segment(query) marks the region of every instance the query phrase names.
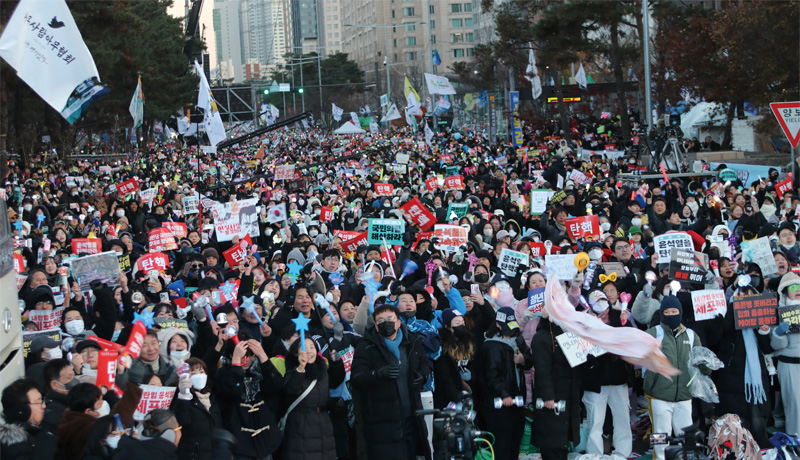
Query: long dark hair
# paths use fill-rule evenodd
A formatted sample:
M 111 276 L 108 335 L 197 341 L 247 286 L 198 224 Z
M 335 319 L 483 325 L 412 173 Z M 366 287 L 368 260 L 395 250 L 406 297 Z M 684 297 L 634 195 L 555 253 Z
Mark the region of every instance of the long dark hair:
M 113 432 L 116 424 L 115 419 L 113 415 L 107 415 L 97 419 L 92 428 L 86 445 L 83 452 L 82 458 L 93 456 L 104 458 L 111 458 L 113 452 L 111 448 L 104 443 L 106 437 Z
M 305 370 L 307 375 L 315 380 L 322 373 L 327 371 L 327 363 L 323 357 L 319 352 L 319 348 L 315 342 L 314 342 L 318 352 L 316 360 L 312 363 L 308 363 Z M 301 350 L 302 339 L 297 339 L 292 344 L 285 359 L 286 369 L 296 369 L 299 364 L 298 356 Z M 313 340 L 307 336 L 305 340 Z
M 447 325 L 440 330 L 440 334 L 442 338 L 442 352 L 447 356 L 456 361 L 471 360 L 475 353 L 474 339 L 473 335 L 468 329 L 464 329 L 463 332 L 458 332 Z

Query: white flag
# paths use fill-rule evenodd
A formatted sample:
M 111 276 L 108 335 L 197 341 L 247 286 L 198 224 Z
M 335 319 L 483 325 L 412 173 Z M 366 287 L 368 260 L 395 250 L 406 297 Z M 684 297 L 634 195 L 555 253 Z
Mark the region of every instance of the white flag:
M 189 130 L 190 125 L 190 121 L 188 117 L 184 116 L 177 119 L 177 123 L 178 129 L 179 134 L 182 135 L 186 134 Z
M 416 122 L 414 118 L 410 112 L 408 108 L 406 108 L 405 112 L 405 116 L 406 122 L 409 126 L 416 127 Z
M 586 89 L 588 84 L 585 71 L 583 66 L 581 62 L 578 72 L 574 77 L 576 82 L 582 89 Z
M 525 78 L 532 82 L 532 95 L 534 99 L 538 99 L 542 93 L 542 88 L 541 81 L 536 64 L 534 53 L 533 49 L 529 49 L 529 61 L 528 65 L 526 69 L 526 73 Z
M 434 133 L 428 125 L 429 124 L 425 123 L 424 131 L 426 142 L 429 146 L 430 147 L 432 147 L 432 142 L 434 135 Z
M 392 103 L 389 107 L 385 115 L 381 120 L 381 122 L 386 122 L 402 118 L 396 104 Z
M 287 203 L 283 202 L 279 204 L 269 207 L 267 217 L 268 223 L 275 223 L 287 220 L 287 213 L 286 204 Z
M 225 129 L 220 114 L 214 101 L 205 75 L 202 68 L 199 63 L 195 60 L 195 68 L 200 78 L 197 106 L 204 111 L 204 119 L 202 124 L 208 136 L 211 145 L 214 146 L 226 139 Z
M 409 115 L 422 116 L 421 106 L 414 93 L 410 92 L 407 97 L 407 107 L 406 112 L 407 116 Z
M 277 120 L 280 114 L 279 110 L 275 105 L 271 104 L 269 106 L 273 120 Z
M 340 108 L 335 105 L 337 104 L 332 104 L 332 115 L 335 121 L 341 121 L 341 118 L 343 114 L 343 109 Z
M 186 137 L 195 136 L 197 133 L 198 128 L 198 124 L 196 123 L 190 123 L 188 129 L 183 135 Z
M 371 119 L 370 122 L 370 132 L 374 134 L 379 132 L 379 127 L 377 122 L 375 119 Z
M 79 85 L 93 78 L 99 79 L 99 74 L 93 59 L 64 0 L 21 0 L 11 16 L 0 38 L 0 56 L 17 71 L 17 75 L 51 106 L 60 112 L 66 107 L 69 98 Z
M 360 121 L 357 114 L 354 112 L 350 112 L 351 120 L 354 125 L 358 127 L 360 127 Z
M 429 93 L 432 94 L 453 95 L 457 94 L 455 90 L 447 77 L 439 76 L 431 74 L 426 73 L 424 74 Z
M 144 98 L 141 81 L 141 76 L 138 76 L 138 82 L 137 87 L 133 95 L 132 99 L 130 103 L 129 110 L 133 118 L 134 122 L 133 128 L 134 130 L 141 126 L 143 121 L 143 114 Z

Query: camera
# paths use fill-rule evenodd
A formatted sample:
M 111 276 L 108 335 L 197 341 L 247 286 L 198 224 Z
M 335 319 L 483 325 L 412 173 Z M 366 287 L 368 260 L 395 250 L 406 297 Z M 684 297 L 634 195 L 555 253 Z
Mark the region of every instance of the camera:
M 486 435 L 482 432 L 475 429 L 472 424 L 476 414 L 473 410 L 473 401 L 471 395 L 465 394 L 460 402 L 451 402 L 445 409 L 423 410 L 416 411 L 416 415 L 434 415 L 433 432 L 434 460 L 463 459 L 473 459 L 478 450 L 478 438 Z
M 683 429 L 684 435 L 670 437 L 665 433 L 654 433 L 650 435 L 650 446 L 663 445 L 667 445 L 665 452 L 665 456 L 667 460 L 709 460 L 708 454 L 709 452 L 703 432 L 698 429 L 698 422 Z

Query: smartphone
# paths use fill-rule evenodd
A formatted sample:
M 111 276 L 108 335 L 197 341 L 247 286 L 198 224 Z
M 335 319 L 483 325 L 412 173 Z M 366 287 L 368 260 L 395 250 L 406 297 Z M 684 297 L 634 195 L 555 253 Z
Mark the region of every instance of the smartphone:
M 215 305 L 219 305 L 221 302 L 221 296 L 219 291 L 213 291 L 212 294 L 212 301 L 214 304 Z
M 471 294 L 480 295 L 480 288 L 478 284 L 471 284 Z

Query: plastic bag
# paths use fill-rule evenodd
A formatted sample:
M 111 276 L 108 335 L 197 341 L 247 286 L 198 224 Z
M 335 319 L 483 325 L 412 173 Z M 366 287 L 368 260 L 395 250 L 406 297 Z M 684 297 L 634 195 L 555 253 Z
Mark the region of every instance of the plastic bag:
M 691 348 L 689 363 L 691 378 L 688 385 L 693 396 L 709 403 L 719 403 L 719 398 L 718 392 L 714 383 L 709 376 L 703 374 L 724 367 L 724 365 L 710 349 L 700 346 Z

